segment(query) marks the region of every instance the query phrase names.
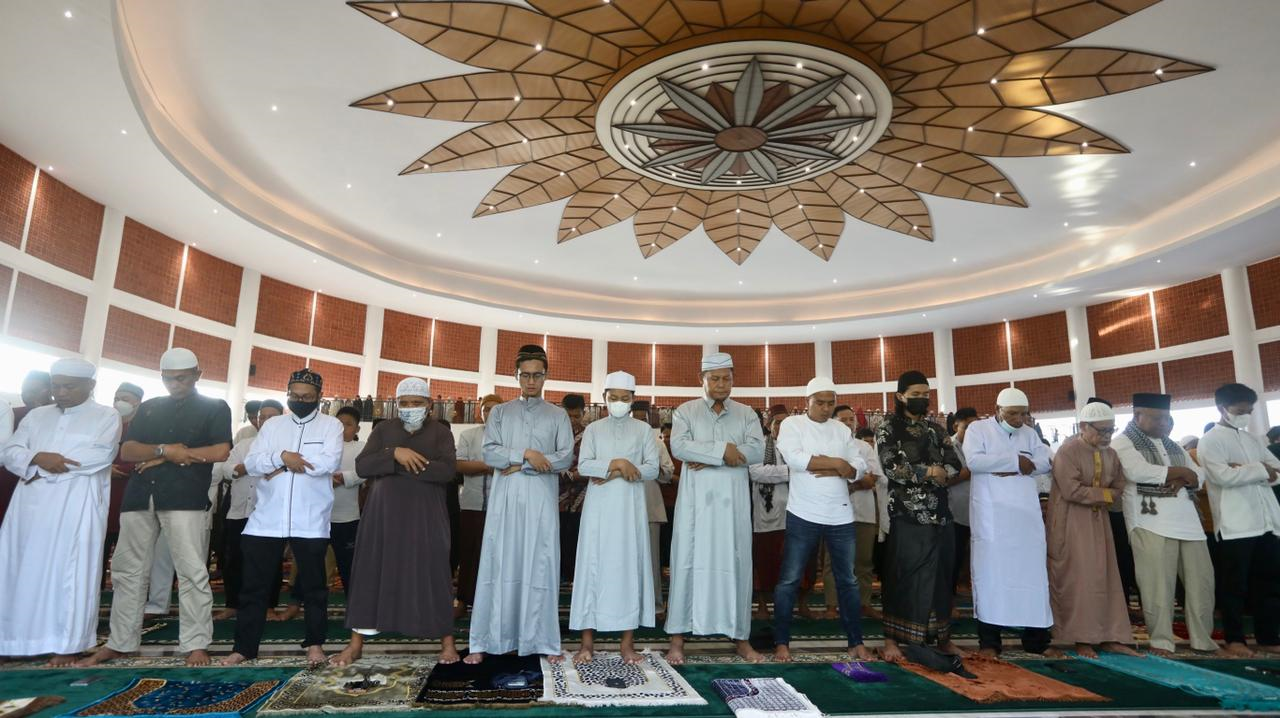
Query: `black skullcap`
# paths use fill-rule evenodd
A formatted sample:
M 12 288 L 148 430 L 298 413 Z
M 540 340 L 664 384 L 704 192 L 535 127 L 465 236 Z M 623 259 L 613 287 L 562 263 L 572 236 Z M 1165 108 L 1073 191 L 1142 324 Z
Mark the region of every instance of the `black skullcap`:
M 561 401 L 562 408 L 567 410 L 580 409 L 585 408 L 585 400 L 583 396 L 579 394 L 566 394 Z
M 322 377 L 308 368 L 304 368 L 292 373 L 289 380 L 288 384 L 301 383 L 311 385 L 316 387 L 318 392 L 322 390 L 323 382 Z
M 911 370 L 903 373 L 899 378 L 897 385 L 897 393 L 904 393 L 910 386 L 917 385 L 928 385 L 928 379 L 926 375 L 919 371 Z
M 1168 411 L 1171 407 L 1172 395 L 1155 393 L 1135 393 L 1132 397 L 1132 404 L 1134 408 L 1145 408 Z

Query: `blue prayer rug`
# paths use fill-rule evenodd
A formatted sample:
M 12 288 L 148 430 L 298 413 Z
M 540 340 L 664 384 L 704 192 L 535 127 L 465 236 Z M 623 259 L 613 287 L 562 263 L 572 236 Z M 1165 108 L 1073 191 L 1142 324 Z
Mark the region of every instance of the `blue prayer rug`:
M 1101 652 L 1097 658 L 1080 658 L 1085 661 L 1111 670 L 1197 695 L 1217 699 L 1225 710 L 1280 711 L 1280 688 L 1196 666 L 1189 663 L 1152 656 L 1135 657 Z
M 257 707 L 271 695 L 282 683 L 278 680 L 248 681 L 172 681 L 154 678 L 137 678 L 126 687 L 106 697 L 59 718 L 133 716 L 145 716 L 160 717 L 197 715 L 218 718 L 235 718 Z

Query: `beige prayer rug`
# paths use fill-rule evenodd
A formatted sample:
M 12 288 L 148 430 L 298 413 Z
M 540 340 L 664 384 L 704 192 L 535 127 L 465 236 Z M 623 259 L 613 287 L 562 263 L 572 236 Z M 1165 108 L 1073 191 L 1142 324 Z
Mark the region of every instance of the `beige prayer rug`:
M 958 694 L 976 702 L 985 704 L 1015 701 L 1070 702 L 1106 702 L 1110 699 L 1081 688 L 1042 675 L 1007 662 L 974 655 L 963 659 L 964 667 L 978 678 L 969 679 L 950 673 L 938 672 L 917 664 L 906 662 L 899 664 L 902 668 L 943 686 Z
M 361 713 L 411 710 L 417 694 L 435 663 L 435 658 L 397 659 L 397 665 L 388 665 L 374 661 L 358 662 L 354 665 L 342 668 L 333 667 L 302 671 L 293 677 L 258 711 L 258 715 L 277 715 L 307 713 Z
M 38 696 L 32 697 L 0 700 L 0 718 L 24 718 L 35 714 L 47 708 L 64 703 L 64 698 L 57 696 Z
M 644 706 L 705 705 L 707 701 L 655 651 L 643 651 L 643 661 L 637 664 L 626 664 L 618 653 L 597 652 L 591 662 L 574 664 L 570 655 L 558 665 L 542 660 L 544 677 L 542 701 L 557 704 L 593 707 L 600 706 Z

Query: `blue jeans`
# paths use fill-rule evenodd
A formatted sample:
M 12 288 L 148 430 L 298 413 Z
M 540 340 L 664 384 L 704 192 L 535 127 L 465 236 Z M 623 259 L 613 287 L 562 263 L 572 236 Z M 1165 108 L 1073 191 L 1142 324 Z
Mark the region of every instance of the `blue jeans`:
M 836 583 L 839 614 L 851 647 L 863 644 L 860 622 L 861 607 L 858 584 L 854 574 L 855 552 L 855 526 L 853 522 L 837 525 L 826 525 L 806 521 L 788 512 L 786 518 L 786 533 L 780 577 L 775 589 L 775 616 L 774 639 L 777 646 L 790 644 L 790 626 L 801 578 L 820 541 L 826 542 Z

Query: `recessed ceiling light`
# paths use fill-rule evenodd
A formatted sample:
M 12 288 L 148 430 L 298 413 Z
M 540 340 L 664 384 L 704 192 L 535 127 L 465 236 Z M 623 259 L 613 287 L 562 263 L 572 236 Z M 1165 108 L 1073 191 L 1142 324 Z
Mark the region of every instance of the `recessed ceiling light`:
M 1064 227 L 1068 227 L 1069 226 L 1069 222 L 1064 221 L 1063 224 Z
M 52 172 L 54 168 L 52 165 L 50 165 L 46 167 L 46 171 Z
M 919 226 L 913 225 L 912 229 L 913 231 L 917 231 Z
M 540 43 L 536 43 L 534 47 L 535 51 L 540 51 L 543 49 L 543 45 Z
M 743 280 L 737 280 L 737 284 L 739 285 L 743 285 Z
M 1157 259 L 1156 262 L 1157 263 L 1161 263 L 1162 261 L 1161 259 Z
M 807 173 L 811 172 L 811 166 L 806 166 L 804 170 Z
M 952 260 L 950 260 L 954 263 L 957 263 L 958 261 L 958 257 L 952 257 Z
M 635 99 L 631 99 L 630 101 L 630 105 L 632 106 L 636 105 L 636 101 Z
M 859 140 L 859 136 L 858 135 L 854 135 L 852 138 L 852 141 L 856 142 Z
M 66 10 L 64 13 L 64 17 L 68 19 L 70 19 L 74 16 L 71 10 Z
M 390 13 L 390 18 L 395 19 L 399 17 L 399 15 L 398 11 L 394 10 L 393 9 Z
M 278 106 L 274 104 L 272 105 L 271 106 L 271 111 L 275 112 L 278 111 Z
M 534 264 L 539 264 L 540 262 L 540 260 L 539 259 L 535 259 L 534 262 Z
M 735 214 L 740 214 L 741 211 L 740 208 L 736 208 L 735 210 Z
M 415 293 L 411 293 L 411 298 L 416 298 L 417 296 L 417 294 Z
M 802 204 L 798 204 L 796 208 L 799 210 L 801 210 L 803 209 L 803 205 Z
M 1000 199 L 1001 197 L 1001 192 L 996 192 L 995 191 L 994 196 L 996 199 Z
M 313 258 L 313 264 L 318 263 L 318 260 Z
M 491 205 L 490 204 L 488 208 L 490 211 L 494 211 L 496 208 L 495 206 Z
M 559 174 L 559 176 L 565 176 L 565 172 L 564 171 L 560 171 Z
M 523 144 L 527 144 L 528 142 L 528 138 L 522 138 L 521 143 Z
M 191 246 L 194 248 L 198 248 L 198 243 L 193 242 Z
M 394 99 L 389 98 L 386 100 L 386 104 L 388 107 L 392 107 L 396 104 L 395 103 Z
M 803 69 L 804 65 L 803 66 L 803 62 L 797 62 L 796 64 L 796 68 L 799 69 Z
M 709 70 L 709 64 L 707 63 L 702 63 L 701 68 L 702 71 L 706 71 Z
M 1038 298 L 1038 292 L 1037 294 L 1033 294 L 1033 299 Z
M 121 129 L 120 132 L 123 135 L 127 135 L 127 129 Z
M 678 206 L 672 206 L 670 210 L 674 212 L 678 211 Z
M 619 195 L 615 193 L 613 196 L 614 199 L 619 199 Z
M 628 149 L 629 151 L 630 145 L 628 144 L 624 144 L 624 149 Z
M 1164 74 L 1164 72 L 1162 68 L 1157 68 L 1154 73 L 1158 76 L 1160 76 Z
M 442 236 L 442 232 L 437 232 L 436 235 L 437 238 L 441 238 Z
M 219 209 L 215 208 L 212 210 L 213 214 L 217 214 L 219 213 Z
M 838 280 L 837 278 L 833 278 L 832 281 L 833 284 L 838 282 Z
M 927 315 L 926 313 L 922 313 L 921 316 L 923 317 L 927 317 Z
M 916 164 L 916 167 L 919 168 L 923 167 L 923 163 L 918 161 Z
M 1197 165 L 1196 161 L 1192 160 L 1194 161 L 1189 162 L 1189 166 L 1192 167 L 1196 167 Z
M 865 190 L 864 188 L 860 188 L 859 191 L 860 194 L 865 194 Z
M 351 183 L 347 183 L 346 186 L 347 189 L 351 189 L 353 185 Z
M 968 132 L 972 132 L 974 131 L 974 127 L 972 126 L 968 126 L 967 131 Z
M 1083 148 L 1087 148 L 1089 147 L 1089 143 L 1086 141 L 1081 143 L 1081 147 Z
M 996 78 L 991 78 L 990 80 L 990 84 L 994 85 L 998 83 L 998 79 Z
M 638 281 L 638 276 L 633 276 L 633 281 Z
M 515 102 L 519 102 L 521 100 L 521 96 L 517 94 L 513 97 L 513 101 Z
M 740 180 L 736 180 L 736 185 L 740 185 L 742 184 L 742 180 L 738 179 Z

